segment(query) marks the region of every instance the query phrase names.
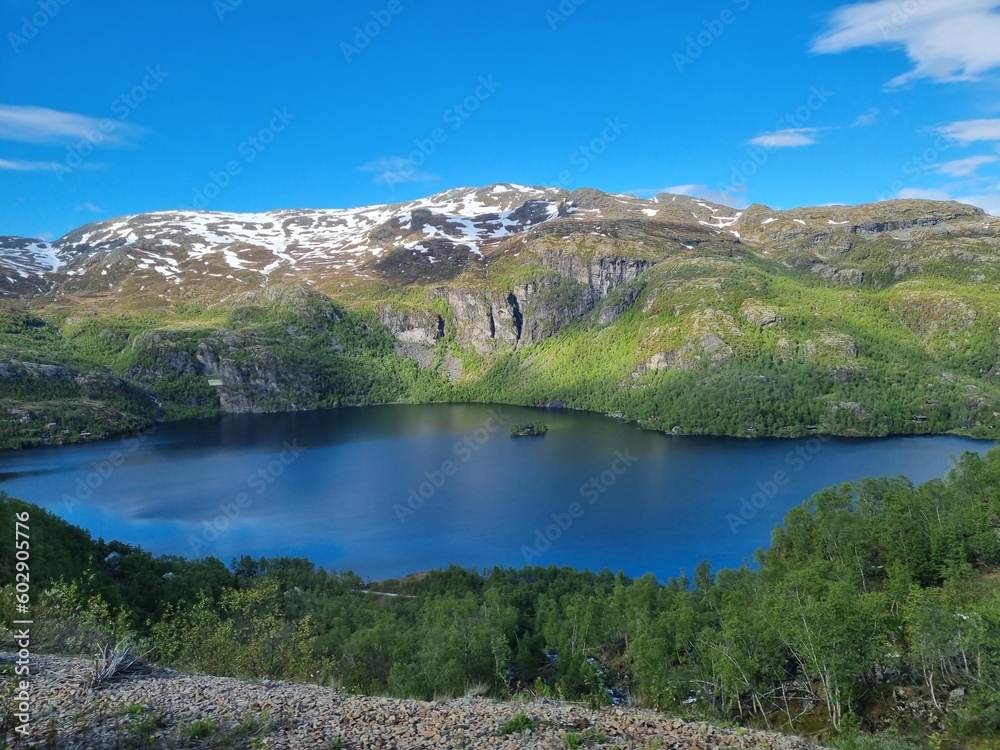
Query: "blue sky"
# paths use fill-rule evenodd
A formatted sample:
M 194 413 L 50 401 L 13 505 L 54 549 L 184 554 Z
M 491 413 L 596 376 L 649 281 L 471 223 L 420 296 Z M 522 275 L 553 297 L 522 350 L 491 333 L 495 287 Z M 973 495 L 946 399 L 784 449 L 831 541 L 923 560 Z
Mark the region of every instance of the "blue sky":
M 501 182 L 595 188 L 647 196 L 667 188 L 739 206 L 758 201 L 779 208 L 830 203 L 858 203 L 899 196 L 960 199 L 1000 212 L 1000 0 L 879 0 L 864 3 L 722 0 L 695 3 L 583 0 L 459 4 L 395 0 L 313 1 L 282 5 L 251 0 L 189 0 L 173 3 L 67 0 L 0 0 L 0 233 L 53 239 L 84 223 L 119 215 L 184 207 L 236 212 L 302 207 L 344 207 L 405 200 L 458 186 Z

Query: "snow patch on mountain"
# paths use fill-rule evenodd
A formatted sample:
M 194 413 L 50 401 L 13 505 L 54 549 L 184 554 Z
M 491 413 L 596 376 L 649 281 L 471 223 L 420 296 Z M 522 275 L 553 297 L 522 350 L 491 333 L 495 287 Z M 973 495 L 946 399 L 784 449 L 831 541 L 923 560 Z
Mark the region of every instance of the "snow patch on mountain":
M 45 274 L 62 267 L 69 277 L 88 273 L 92 262 L 108 262 L 108 251 L 117 251 L 141 273 L 155 273 L 171 280 L 193 272 L 208 273 L 224 266 L 237 271 L 253 271 L 266 276 L 283 271 L 351 270 L 359 274 L 365 265 L 393 248 L 416 249 L 421 244 L 414 234 L 465 249 L 472 255 L 482 257 L 484 245 L 518 234 L 533 226 L 571 214 L 575 207 L 565 200 L 565 191 L 504 183 L 481 189 L 461 188 L 407 202 L 346 209 L 279 210 L 261 213 L 233 213 L 178 210 L 154 212 L 86 225 L 47 247 L 50 264 L 31 268 L 32 274 Z

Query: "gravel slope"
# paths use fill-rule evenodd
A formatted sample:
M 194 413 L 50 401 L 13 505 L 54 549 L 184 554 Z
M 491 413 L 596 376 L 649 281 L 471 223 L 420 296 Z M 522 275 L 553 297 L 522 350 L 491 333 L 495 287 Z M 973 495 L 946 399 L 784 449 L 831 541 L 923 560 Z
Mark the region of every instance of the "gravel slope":
M 92 669 L 88 660 L 38 655 L 33 662 L 33 740 L 42 741 L 49 726 L 57 739 L 45 747 L 74 748 L 305 748 L 566 748 L 568 731 L 590 740 L 585 747 L 685 749 L 740 748 L 779 750 L 815 750 L 819 747 L 805 740 L 757 731 L 722 729 L 704 723 L 680 721 L 652 711 L 618 708 L 595 710 L 549 700 L 499 702 L 478 698 L 430 702 L 351 696 L 332 688 L 281 682 L 253 683 L 227 678 L 183 674 L 166 670 L 128 678 L 94 690 L 82 686 Z M 502 724 L 521 712 L 534 719 L 538 728 L 529 733 L 500 735 Z M 195 737 L 194 721 L 212 720 L 203 737 Z M 247 717 L 270 717 L 254 726 L 246 724 Z M 604 735 L 604 741 L 594 740 L 594 735 Z

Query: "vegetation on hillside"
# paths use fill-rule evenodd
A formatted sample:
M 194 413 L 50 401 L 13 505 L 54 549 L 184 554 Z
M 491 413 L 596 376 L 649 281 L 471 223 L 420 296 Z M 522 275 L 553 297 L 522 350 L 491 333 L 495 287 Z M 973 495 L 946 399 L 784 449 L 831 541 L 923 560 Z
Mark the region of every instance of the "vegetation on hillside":
M 983 457 L 966 453 L 947 478 L 916 487 L 902 479 L 870 479 L 824 490 L 789 513 L 754 567 L 713 572 L 706 562 L 692 574 L 668 580 L 556 568 L 493 569 L 482 573 L 455 568 L 368 587 L 353 573 L 330 573 L 298 558 L 221 561 L 152 556 L 134 547 L 97 540 L 34 506 L 7 497 L 0 501 L 0 525 L 12 529 L 14 512 L 31 512 L 33 589 L 41 594 L 33 601 L 34 647 L 81 652 L 122 638 L 143 644 L 150 659 L 180 668 L 250 678 L 280 678 L 336 684 L 348 690 L 428 699 L 477 691 L 500 697 L 526 691 L 603 705 L 619 699 L 670 711 L 839 737 L 844 747 L 994 747 L 1000 727 L 1000 448 Z M 4 607 L 13 607 L 13 534 L 0 539 L 0 578 Z M 892 730 L 870 744 L 863 732 Z
M 181 319 L 141 315 L 67 317 L 62 315 L 44 319 L 25 313 L 0 312 L 0 362 L 11 362 L 0 366 L 0 448 L 74 442 L 80 439 L 142 429 L 158 418 L 174 419 L 213 415 L 223 412 L 223 398 L 254 411 L 331 408 L 341 406 L 440 400 L 447 395 L 447 383 L 394 352 L 394 339 L 372 317 L 343 309 L 321 295 L 301 295 L 291 300 L 269 300 Z M 210 381 L 221 370 L 228 372 L 228 382 L 222 387 Z

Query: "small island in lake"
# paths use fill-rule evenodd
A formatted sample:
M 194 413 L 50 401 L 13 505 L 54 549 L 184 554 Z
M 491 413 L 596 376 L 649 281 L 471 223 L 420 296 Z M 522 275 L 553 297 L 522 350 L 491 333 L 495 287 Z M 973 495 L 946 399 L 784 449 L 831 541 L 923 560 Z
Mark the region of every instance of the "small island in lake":
M 512 437 L 531 436 L 539 436 L 544 435 L 548 430 L 547 425 L 528 423 L 526 424 L 518 424 L 513 426 L 510 433 Z

